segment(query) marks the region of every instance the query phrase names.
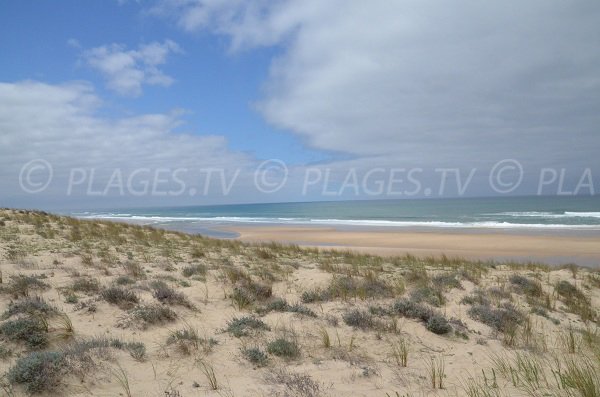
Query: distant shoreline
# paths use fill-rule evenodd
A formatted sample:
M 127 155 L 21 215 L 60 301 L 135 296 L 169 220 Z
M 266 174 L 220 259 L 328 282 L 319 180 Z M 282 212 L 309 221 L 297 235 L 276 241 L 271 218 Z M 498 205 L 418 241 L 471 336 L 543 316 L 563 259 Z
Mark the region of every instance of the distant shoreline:
M 261 226 L 236 226 L 221 227 L 222 230 L 239 235 L 239 239 L 246 242 L 268 242 L 272 241 L 305 246 L 345 249 L 386 256 L 411 254 L 417 256 L 438 256 L 443 255 L 473 259 L 508 261 L 507 260 L 540 262 L 556 265 L 567 263 L 574 263 L 585 266 L 600 267 L 600 236 L 574 236 L 539 234 L 490 232 L 486 231 L 468 232 L 454 230 L 450 232 L 442 231 L 354 230 L 343 230 L 331 227 Z

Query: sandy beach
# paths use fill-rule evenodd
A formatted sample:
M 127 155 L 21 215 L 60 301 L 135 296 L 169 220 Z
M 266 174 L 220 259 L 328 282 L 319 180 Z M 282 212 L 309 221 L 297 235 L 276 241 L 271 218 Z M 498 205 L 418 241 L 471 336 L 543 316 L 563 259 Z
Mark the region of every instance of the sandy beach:
M 351 230 L 342 230 L 331 227 L 273 226 L 235 226 L 224 229 L 239 234 L 239 239 L 249 242 L 265 242 L 274 241 L 309 246 L 346 249 L 385 256 L 410 254 L 418 256 L 438 256 L 444 254 L 450 257 L 462 257 L 472 259 L 487 259 L 533 261 L 539 261 L 551 264 L 576 263 L 580 265 L 597 267 L 600 263 L 600 236 L 580 236 L 502 233 L 485 231 L 477 232 L 398 231 L 372 230 L 367 231 Z

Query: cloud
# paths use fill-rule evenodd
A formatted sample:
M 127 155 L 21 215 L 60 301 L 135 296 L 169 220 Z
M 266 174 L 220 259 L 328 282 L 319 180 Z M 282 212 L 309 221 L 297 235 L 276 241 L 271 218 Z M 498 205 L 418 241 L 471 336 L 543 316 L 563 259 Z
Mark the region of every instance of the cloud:
M 38 206 L 69 206 L 78 200 L 91 207 L 96 199 L 104 206 L 134 199 L 136 204 L 149 203 L 160 204 L 164 198 L 147 195 L 143 197 L 121 197 L 117 188 L 113 189 L 104 197 L 86 197 L 86 187 L 91 178 L 83 185 L 78 185 L 74 195 L 69 197 L 66 193 L 69 179 L 74 168 L 86 170 L 87 176 L 94 169 L 94 189 L 101 191 L 116 168 L 126 177 L 137 169 L 143 168 L 152 170 L 185 168 L 190 170 L 183 178 L 188 187 L 202 183 L 197 171 L 206 168 L 222 168 L 228 172 L 237 168 L 247 169 L 257 162 L 246 154 L 233 152 L 228 149 L 226 138 L 214 135 L 198 135 L 182 132 L 182 112 L 176 110 L 169 113 L 143 114 L 126 117 L 107 117 L 103 109 L 103 102 L 96 94 L 90 84 L 85 82 L 72 82 L 56 85 L 33 81 L 23 81 L 14 83 L 0 83 L 0 200 L 3 205 L 21 206 L 31 200 Z M 53 166 L 54 179 L 48 190 L 38 195 L 28 195 L 19 186 L 20 169 L 29 161 L 42 158 Z M 203 196 L 192 198 L 186 197 L 174 197 L 173 201 L 190 200 L 196 202 L 209 199 Z M 230 200 L 220 195 L 215 200 Z
M 279 54 L 273 61 L 258 109 L 271 124 L 303 137 L 310 146 L 359 158 L 385 157 L 423 165 L 449 163 L 459 166 L 488 163 L 491 158 L 515 157 L 530 163 L 598 166 L 600 112 L 600 50 L 596 39 L 600 34 L 600 3 L 587 1 L 565 2 L 532 1 L 476 2 L 464 0 L 445 6 L 433 1 L 318 1 L 165 0 L 157 2 L 150 12 L 174 20 L 185 31 L 205 30 L 231 38 L 231 51 L 249 51 L 260 46 L 278 46 Z
M 101 73 L 106 80 L 109 88 L 121 95 L 135 97 L 142 95 L 142 88 L 143 84 L 169 87 L 175 80 L 161 71 L 158 66 L 165 64 L 169 55 L 175 53 L 181 53 L 182 51 L 178 44 L 170 40 L 166 40 L 162 43 L 156 42 L 140 45 L 136 50 L 128 50 L 123 44 L 109 44 L 87 50 L 82 53 L 82 58 L 87 65 Z

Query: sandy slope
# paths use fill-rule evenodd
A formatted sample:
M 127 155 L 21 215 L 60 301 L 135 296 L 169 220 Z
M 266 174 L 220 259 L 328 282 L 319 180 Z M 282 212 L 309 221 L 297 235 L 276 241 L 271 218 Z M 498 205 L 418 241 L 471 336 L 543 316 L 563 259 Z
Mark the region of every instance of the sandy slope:
M 465 382 L 472 375 L 481 383 L 482 369 L 491 374 L 493 354 L 534 351 L 543 358 L 552 353 L 565 354 L 561 338 L 569 324 L 580 333 L 592 325 L 567 309 L 561 299 L 553 295 L 554 284 L 563 279 L 585 290 L 595 311 L 600 305 L 600 291 L 590 270 L 580 269 L 574 274 L 570 270 L 539 267 L 497 266 L 493 268 L 477 264 L 363 257 L 272 246 L 261 248 L 130 226 L 113 226 L 107 223 L 81 222 L 35 214 L 21 214 L 5 210 L 0 213 L 0 251 L 3 291 L 0 295 L 0 314 L 15 300 L 9 291 L 12 275 L 41 275 L 50 288 L 33 292 L 68 315 L 75 329 L 74 337 L 58 339 L 60 327 L 55 317 L 49 317 L 50 344 L 44 350 L 57 351 L 80 340 L 100 335 L 145 343 L 147 354 L 140 362 L 124 351 L 111 349 L 111 358 L 96 358 L 97 367 L 78 373 L 71 369 L 61 378 L 58 388 L 42 395 L 86 395 L 107 396 L 126 395 L 115 374 L 121 368 L 126 372 L 132 396 L 320 396 L 347 396 L 424 395 L 466 395 Z M 135 322 L 125 328 L 121 326 L 128 312 L 101 299 L 98 292 L 75 292 L 79 302 L 95 302 L 96 311 L 78 310 L 77 304 L 65 302 L 68 290 L 75 280 L 88 277 L 98 280 L 102 289 L 113 286 L 119 276 L 128 276 L 135 282 L 125 288 L 138 294 L 141 303 L 156 304 L 151 285 L 153 281 L 162 280 L 175 290 L 184 294 L 195 309 L 171 304 L 178 317 L 177 321 L 141 327 Z M 423 269 L 427 272 L 426 286 L 436 275 L 447 274 L 460 280 L 460 288 L 445 288 L 442 292 L 446 302 L 434 309 L 447 318 L 458 320 L 464 324 L 441 336 L 430 332 L 421 321 L 401 315 L 375 316 L 376 325 L 362 329 L 345 324 L 344 315 L 355 309 L 366 309 L 371 306 L 391 307 L 397 299 L 408 297 L 419 285 L 413 278 L 413 269 Z M 459 302 L 478 288 L 488 291 L 493 287 L 505 291 L 509 300 L 527 316 L 528 331 L 519 323 L 514 345 L 506 346 L 505 336 L 467 315 L 470 306 Z M 364 297 L 365 290 L 345 298 L 334 297 L 323 302 L 305 304 L 317 317 L 275 311 L 262 315 L 255 313 L 256 309 L 267 305 L 276 297 L 284 298 L 291 304 L 300 302 L 303 293 L 317 288 L 327 289 L 332 281 L 349 276 L 358 281 L 375 279 L 390 287 L 387 296 Z M 268 343 L 281 336 L 297 341 L 301 352 L 298 358 L 286 359 L 270 354 L 267 367 L 259 367 L 248 362 L 241 352 L 242 347 L 258 347 L 265 351 Z M 239 309 L 231 298 L 241 282 L 231 279 L 235 269 L 244 273 L 254 282 L 271 286 L 273 297 Z M 532 280 L 539 279 L 543 295 L 552 300 L 547 317 L 530 313 L 529 297 L 515 290 L 508 280 L 513 274 L 521 274 Z M 196 329 L 201 337 L 212 338 L 218 343 L 209 349 L 200 344 L 186 352 L 165 343 L 171 333 L 185 327 Z M 239 339 L 224 330 L 231 319 L 248 315 L 259 318 L 271 328 Z M 0 372 L 4 373 L 30 353 L 26 346 L 0 335 L 2 347 L 13 352 L 0 362 Z M 429 368 L 432 359 L 445 361 L 445 374 L 442 390 L 432 388 Z M 409 346 L 408 367 L 399 366 L 393 356 L 393 348 L 402 338 Z M 526 395 L 498 374 L 499 388 L 493 389 L 501 395 Z M 212 390 L 202 369 L 201 361 L 213 368 L 218 382 L 218 390 Z M 206 275 L 185 277 L 181 271 L 191 264 L 200 265 L 207 270 Z M 347 237 L 376 246 L 384 234 Z M 329 231 L 321 229 L 319 237 L 335 243 L 338 237 Z M 406 234 L 407 246 L 419 245 L 419 236 Z M 137 263 L 144 271 L 133 275 L 126 264 Z M 523 249 L 528 245 L 509 238 L 503 247 L 513 244 Z M 288 233 L 294 241 L 303 240 L 292 231 L 277 230 L 271 233 Z M 325 347 L 322 340 L 323 330 L 330 336 L 331 346 Z M 14 395 L 23 395 L 22 386 L 13 384 Z M 271 375 L 287 371 L 275 381 Z M 400 282 L 406 287 L 405 291 L 396 288 Z M 247 239 L 265 236 L 246 234 Z

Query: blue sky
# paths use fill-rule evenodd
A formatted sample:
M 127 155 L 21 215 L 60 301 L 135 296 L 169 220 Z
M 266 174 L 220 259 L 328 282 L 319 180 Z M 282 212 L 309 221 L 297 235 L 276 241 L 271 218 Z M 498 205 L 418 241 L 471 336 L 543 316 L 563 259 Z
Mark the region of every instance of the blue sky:
M 214 134 L 226 136 L 232 150 L 247 151 L 261 158 L 273 158 L 285 152 L 287 161 L 296 162 L 319 161 L 329 157 L 323 152 L 307 148 L 298 137 L 268 125 L 255 110 L 253 105 L 258 99 L 268 73 L 270 61 L 277 54 L 277 47 L 234 53 L 228 51 L 229 44 L 227 38 L 203 33 L 187 34 L 175 26 L 145 14 L 138 2 L 97 2 L 63 1 L 58 9 L 56 2 L 16 1 L 2 4 L 2 25 L 0 29 L 0 47 L 3 53 L 2 76 L 4 80 L 15 81 L 33 79 L 56 83 L 72 80 L 91 81 L 107 104 L 106 110 L 109 114 L 155 112 L 178 108 L 187 110 L 181 129 L 199 134 Z M 123 97 L 106 88 L 100 75 L 81 62 L 81 48 L 97 47 L 107 43 L 120 43 L 132 49 L 142 43 L 161 42 L 167 38 L 178 43 L 183 52 L 170 57 L 163 70 L 177 80 L 169 88 L 146 86 L 142 96 L 133 98 Z M 80 44 L 80 49 L 73 45 L 73 40 Z
M 577 193 L 594 194 L 600 189 L 600 112 L 600 5 L 597 1 L 549 2 L 544 0 L 492 2 L 457 1 L 452 7 L 428 0 L 323 1 L 211 0 L 99 1 L 5 1 L 0 6 L 0 204 L 8 206 L 55 207 L 175 205 L 348 199 L 361 199 Z M 176 169 L 185 169 L 184 189 L 173 195 L 138 194 L 126 183 L 129 177 L 139 185 L 155 183 L 164 168 L 171 173 L 164 187 L 178 188 Z M 218 168 L 233 189 L 218 189 L 203 179 L 206 169 Z M 285 179 L 280 189 L 257 189 L 257 174 L 269 182 Z M 148 170 L 144 181 L 135 170 Z M 402 184 L 401 195 L 393 189 Z M 32 181 L 33 190 L 23 184 Z

